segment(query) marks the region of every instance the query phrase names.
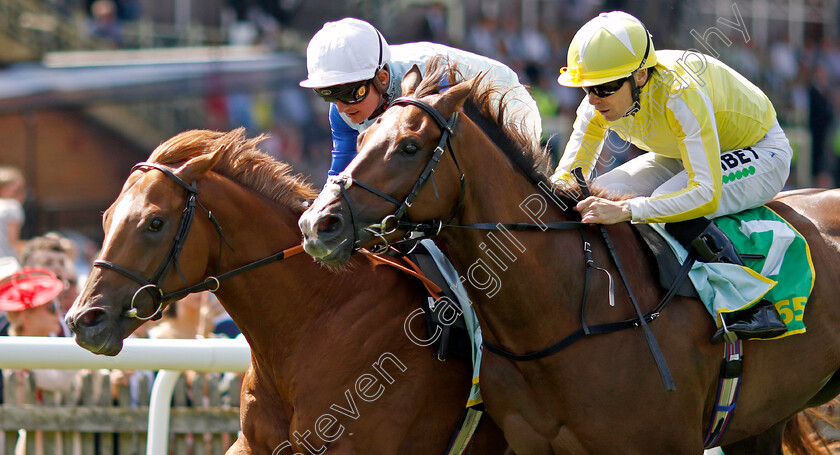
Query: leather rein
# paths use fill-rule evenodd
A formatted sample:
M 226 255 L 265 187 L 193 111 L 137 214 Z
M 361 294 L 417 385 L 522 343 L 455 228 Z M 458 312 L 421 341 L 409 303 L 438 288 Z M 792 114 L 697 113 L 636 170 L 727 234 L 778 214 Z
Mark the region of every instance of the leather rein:
M 168 168 L 157 163 L 142 162 L 135 165 L 130 172 L 145 168 L 157 169 L 186 190 L 186 205 L 182 213 L 176 233 L 167 255 L 150 279 L 145 279 L 140 273 L 106 260 L 98 259 L 93 262 L 93 266 L 112 270 L 134 281 L 140 285 L 133 295 L 129 308 L 122 313 L 123 317 L 138 319 L 142 321 L 159 319 L 162 315 L 163 302 L 180 299 L 193 292 L 205 291 L 216 292 L 220 286 L 220 282 L 258 267 L 302 253 L 303 249 L 300 244 L 216 276 L 210 276 L 198 283 L 173 292 L 165 293 L 159 284 L 174 265 L 183 281 L 185 277 L 178 263 L 178 258 L 182 250 L 194 218 L 197 204 L 205 211 L 220 237 L 219 254 L 220 259 L 223 248 L 223 243 L 233 250 L 224 235 L 221 227 L 214 215 L 197 200 L 198 190 L 194 182 L 189 184 L 175 174 Z M 137 297 L 144 291 L 151 297 L 156 310 L 147 316 L 140 316 L 135 304 Z
M 361 251 L 358 232 L 365 231 L 382 240 L 383 245 L 377 245 L 377 249 L 369 250 L 373 254 L 383 254 L 389 247 L 389 243 L 384 237 L 400 229 L 406 232 L 403 241 L 435 236 L 444 228 L 463 228 L 489 230 L 531 230 L 535 229 L 566 230 L 577 229 L 581 232 L 585 263 L 584 291 L 581 302 L 581 318 L 582 328 L 548 347 L 525 354 L 517 354 L 484 341 L 482 347 L 493 353 L 515 361 L 527 361 L 541 359 L 557 353 L 588 335 L 604 334 L 635 327 L 642 327 L 649 347 L 656 363 L 666 390 L 676 390 L 666 362 L 654 337 L 647 324 L 657 318 L 674 295 L 682 280 L 677 280 L 654 309 L 644 314 L 640 310 L 631 290 L 606 229 L 603 225 L 599 227 L 636 313 L 636 318 L 588 327 L 586 320 L 586 302 L 588 297 L 590 280 L 590 269 L 595 269 L 608 275 L 610 305 L 614 306 L 614 286 L 612 277 L 608 271 L 595 265 L 590 244 L 586 239 L 583 228 L 588 225 L 578 221 L 557 221 L 541 225 L 530 223 L 482 223 L 466 225 L 450 225 L 465 200 L 465 175 L 459 165 L 450 141 L 459 112 L 454 112 L 448 121 L 431 105 L 416 98 L 401 97 L 394 100 L 392 105 L 416 106 L 429 115 L 442 130 L 441 138 L 429 161 L 405 199 L 401 201 L 346 174 L 340 174 L 332 178 L 331 183 L 338 184 L 349 209 L 354 235 L 354 249 Z M 461 176 L 459 198 L 454 212 L 447 223 L 437 220 L 426 223 L 416 223 L 405 220 L 407 212 L 426 183 L 431 180 L 434 186 L 434 171 L 447 147 Z M 357 229 L 355 211 L 347 190 L 354 185 L 358 186 L 398 207 L 395 212 L 383 218 L 381 222 Z M 585 198 L 590 195 L 588 187 L 580 169 L 576 169 L 575 176 Z M 558 188 L 569 199 L 575 201 L 579 199 Z

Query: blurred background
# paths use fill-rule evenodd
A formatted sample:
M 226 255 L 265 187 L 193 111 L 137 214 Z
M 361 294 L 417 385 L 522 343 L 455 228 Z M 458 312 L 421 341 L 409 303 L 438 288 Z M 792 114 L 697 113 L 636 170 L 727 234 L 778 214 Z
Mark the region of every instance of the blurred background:
M 840 100 L 836 86 L 840 79 L 839 0 L 699 0 L 690 1 L 592 0 L 197 0 L 0 0 L 0 164 L 19 167 L 26 180 L 24 239 L 54 230 L 95 244 L 102 239 L 101 213 L 116 197 L 133 164 L 146 158 L 158 143 L 183 130 L 194 128 L 226 130 L 245 125 L 250 135 L 269 133 L 263 150 L 308 175 L 316 186 L 323 184 L 329 164 L 331 146 L 326 104 L 296 84 L 305 76 L 305 48 L 310 37 L 324 22 L 352 15 L 369 21 L 380 29 L 391 44 L 423 40 L 445 43 L 497 59 L 517 70 L 523 83 L 530 84 L 542 112 L 547 142 L 555 157 L 561 153 L 583 93 L 557 85 L 558 68 L 565 65 L 566 49 L 577 28 L 599 12 L 621 9 L 639 17 L 651 31 L 657 48 L 696 49 L 718 57 L 767 91 L 797 154 L 788 187 L 835 186 L 840 179 L 840 137 L 834 112 Z

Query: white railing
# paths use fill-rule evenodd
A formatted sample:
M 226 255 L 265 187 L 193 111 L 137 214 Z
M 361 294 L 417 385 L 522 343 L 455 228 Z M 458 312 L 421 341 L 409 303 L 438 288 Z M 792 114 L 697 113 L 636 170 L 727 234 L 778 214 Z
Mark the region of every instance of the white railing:
M 155 379 L 151 396 L 147 442 L 147 455 L 168 453 L 169 414 L 173 390 L 181 372 L 190 370 L 201 372 L 245 372 L 250 362 L 250 348 L 244 338 L 195 340 L 187 339 L 126 339 L 119 355 L 111 357 L 94 354 L 78 346 L 73 339 L 56 337 L 0 337 L 0 369 L 93 369 L 160 370 Z

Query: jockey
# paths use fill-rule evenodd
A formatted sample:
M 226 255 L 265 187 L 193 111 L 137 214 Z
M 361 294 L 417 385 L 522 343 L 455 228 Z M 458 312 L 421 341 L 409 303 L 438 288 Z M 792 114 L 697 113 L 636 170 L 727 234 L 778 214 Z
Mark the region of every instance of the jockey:
M 601 14 L 588 22 L 574 36 L 558 81 L 561 85 L 582 88 L 586 94 L 578 109 L 572 133 L 552 180 L 559 184 L 572 182 L 571 169 L 581 167 L 587 176 L 598 160 L 606 136 L 610 131 L 647 152 L 594 179 L 594 184 L 615 192 L 635 196 L 629 199 L 616 201 L 589 196 L 575 206 L 584 222 L 606 224 L 630 221 L 637 223 L 666 223 L 665 229 L 688 248 L 692 248 L 705 260 L 744 264 L 729 239 L 710 219 L 763 205 L 781 190 L 789 174 L 793 150 L 777 120 L 773 104 L 760 89 L 720 61 L 696 51 L 655 50 L 648 30 L 638 19 L 624 12 L 614 11 Z M 771 338 L 784 334 L 786 329 L 772 303 L 764 300 L 747 309 L 726 316 L 728 329 L 740 338 Z M 724 337 L 722 328 L 711 339 L 718 343 Z
M 356 139 L 401 93 L 400 85 L 405 74 L 416 64 L 423 74 L 429 59 L 436 55 L 443 55 L 457 65 L 465 78 L 471 78 L 481 73 L 488 73 L 488 79 L 511 91 L 509 107 L 522 117 L 523 127 L 530 129 L 528 136 L 539 140 L 541 133 L 541 122 L 536 104 L 525 87 L 521 85 L 515 72 L 500 62 L 461 50 L 434 43 L 420 42 L 390 46 L 380 32 L 369 23 L 355 18 L 347 18 L 334 22 L 328 22 L 312 37 L 307 49 L 308 78 L 299 84 L 305 88 L 311 88 L 326 101 L 331 102 L 329 113 L 333 142 L 332 160 L 329 175 L 338 175 L 356 155 Z

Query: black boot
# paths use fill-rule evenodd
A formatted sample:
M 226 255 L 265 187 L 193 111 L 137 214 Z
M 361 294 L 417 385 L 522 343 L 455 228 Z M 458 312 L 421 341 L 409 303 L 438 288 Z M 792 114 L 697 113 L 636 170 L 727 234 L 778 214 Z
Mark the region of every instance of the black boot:
M 722 262 L 735 264 L 743 266 L 744 263 L 728 236 L 713 222 L 705 218 L 698 218 L 681 222 L 665 224 L 665 229 L 686 247 L 692 249 L 708 262 Z M 766 300 L 762 300 L 749 308 L 723 316 L 725 327 L 720 328 L 712 337 L 712 344 L 718 344 L 725 340 L 731 342 L 736 339 L 763 338 L 773 338 L 783 335 L 787 330 L 773 304 Z M 733 334 L 727 337 L 727 332 Z
M 727 330 L 722 327 L 718 329 L 711 339 L 711 344 L 718 344 L 724 341 L 744 340 L 752 338 L 764 339 L 777 337 L 786 333 L 787 327 L 781 320 L 775 307 L 769 300 L 762 300 L 749 308 L 733 313 L 722 315 Z M 728 332 L 735 336 L 727 337 Z

